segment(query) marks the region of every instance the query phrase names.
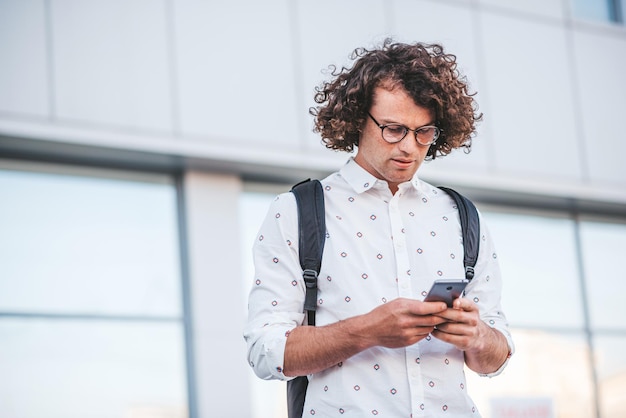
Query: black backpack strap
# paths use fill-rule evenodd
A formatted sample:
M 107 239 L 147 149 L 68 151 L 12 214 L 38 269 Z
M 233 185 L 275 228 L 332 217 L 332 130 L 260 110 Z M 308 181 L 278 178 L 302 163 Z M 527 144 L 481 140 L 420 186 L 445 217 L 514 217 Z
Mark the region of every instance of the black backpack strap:
M 478 257 L 480 238 L 480 229 L 479 216 L 475 205 L 468 199 L 454 190 L 446 187 L 438 187 L 447 193 L 452 197 L 456 204 L 459 212 L 461 226 L 462 230 L 464 251 L 464 262 L 466 279 L 471 280 L 474 276 L 474 270 Z
M 324 197 L 321 183 L 317 180 L 308 179 L 295 185 L 290 191 L 294 194 L 297 202 L 298 210 L 299 234 L 299 256 L 306 288 L 304 310 L 308 313 L 308 325 L 315 325 L 315 312 L 317 304 L 317 280 L 321 264 L 326 232 L 325 221 Z
M 291 190 L 295 196 L 298 208 L 299 240 L 299 256 L 306 288 L 304 308 L 308 317 L 308 325 L 315 326 L 315 312 L 317 304 L 317 279 L 321 266 L 322 256 L 326 233 L 324 199 L 323 190 L 321 184 L 318 180 L 309 179 L 295 185 Z M 308 382 L 307 376 L 299 376 L 287 382 L 287 394 L 288 418 L 302 418 Z

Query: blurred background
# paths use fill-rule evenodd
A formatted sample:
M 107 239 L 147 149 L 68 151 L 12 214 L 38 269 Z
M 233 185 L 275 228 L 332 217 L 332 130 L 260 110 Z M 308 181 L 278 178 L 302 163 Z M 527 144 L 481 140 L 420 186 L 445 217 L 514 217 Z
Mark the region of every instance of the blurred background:
M 484 417 L 626 417 L 626 275 L 622 259 L 626 245 L 626 33 L 624 0 L 203 0 L 0 0 L 0 417 L 110 417 L 131 418 L 284 417 L 284 383 L 259 381 L 247 365 L 242 335 L 248 290 L 252 282 L 251 245 L 271 199 L 303 178 L 324 176 L 340 167 L 350 155 L 326 150 L 312 131 L 313 88 L 328 78 L 328 64 L 347 65 L 353 48 L 376 46 L 389 36 L 400 42 L 439 42 L 458 57 L 459 68 L 467 77 L 485 116 L 471 153 L 458 152 L 422 166 L 420 177 L 435 184 L 452 186 L 474 199 L 495 236 L 505 283 L 503 302 L 518 349 L 502 376 L 487 380 L 467 371 L 470 391 Z

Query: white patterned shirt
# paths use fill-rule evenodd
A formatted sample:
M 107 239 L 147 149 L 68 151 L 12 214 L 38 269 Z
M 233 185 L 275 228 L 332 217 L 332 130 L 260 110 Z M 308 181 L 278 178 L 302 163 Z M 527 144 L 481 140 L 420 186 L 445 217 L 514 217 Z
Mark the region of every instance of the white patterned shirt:
M 377 306 L 399 297 L 423 299 L 434 280 L 464 278 L 462 235 L 457 208 L 446 193 L 414 177 L 410 182 L 401 183 L 396 194 L 392 195 L 386 182 L 375 178 L 351 159 L 342 169 L 323 180 L 327 232 L 318 287 L 316 325 L 324 325 L 369 312 Z M 366 350 L 328 369 L 310 376 L 303 416 L 332 417 L 336 416 L 435 417 L 480 417 L 479 413 L 468 394 L 464 373 L 464 352 L 429 335 L 415 345 L 394 349 L 377 346 Z M 249 298 L 249 318 L 244 334 L 248 347 L 248 359 L 256 374 L 263 379 L 289 379 L 282 372 L 285 345 L 289 331 L 305 321 L 303 310 L 305 288 L 298 256 L 298 226 L 296 202 L 292 193 L 283 193 L 272 203 L 254 245 L 255 280 Z M 501 279 L 495 250 L 485 225 L 481 222 L 480 250 L 474 278 L 466 289 L 466 296 L 478 305 L 482 320 L 505 335 L 512 352 L 513 346 L 506 319 L 500 307 Z

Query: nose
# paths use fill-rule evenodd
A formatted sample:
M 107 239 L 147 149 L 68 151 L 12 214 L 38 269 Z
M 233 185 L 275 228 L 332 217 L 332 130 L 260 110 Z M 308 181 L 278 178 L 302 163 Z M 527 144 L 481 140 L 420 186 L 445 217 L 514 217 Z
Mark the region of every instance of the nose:
M 411 154 L 417 152 L 422 146 L 416 140 L 414 136 L 413 132 L 409 132 L 404 139 L 396 144 L 401 151 L 407 154 Z

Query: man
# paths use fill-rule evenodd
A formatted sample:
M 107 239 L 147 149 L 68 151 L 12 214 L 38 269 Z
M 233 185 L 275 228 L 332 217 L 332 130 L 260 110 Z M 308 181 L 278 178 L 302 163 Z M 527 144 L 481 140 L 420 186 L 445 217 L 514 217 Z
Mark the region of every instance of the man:
M 458 212 L 447 194 L 420 180 L 416 174 L 423 161 L 447 154 L 457 147 L 469 148 L 476 124 L 482 118 L 463 78 L 457 71 L 455 58 L 437 45 L 393 43 L 387 39 L 379 49 L 355 49 L 352 68 L 335 71 L 333 80 L 323 84 L 316 93 L 316 128 L 329 149 L 358 152 L 340 170 L 323 180 L 327 233 L 319 283 L 316 327 L 304 326 L 304 287 L 298 257 L 298 223 L 295 199 L 290 192 L 279 196 L 271 206 L 254 245 L 255 280 L 249 301 L 249 320 L 245 332 L 249 361 L 259 378 L 284 380 L 303 375 L 310 376 L 303 416 L 363 416 L 378 415 L 391 417 L 480 416 L 468 394 L 463 371 L 464 364 L 481 375 L 496 375 L 503 369 L 514 348 L 500 304 L 501 278 L 492 241 L 482 221 L 479 257 L 475 275 L 462 298 L 456 299 L 451 309 L 442 302 L 422 302 L 434 279 L 464 278 L 463 253 Z

